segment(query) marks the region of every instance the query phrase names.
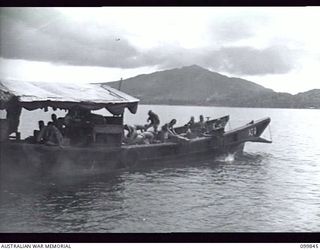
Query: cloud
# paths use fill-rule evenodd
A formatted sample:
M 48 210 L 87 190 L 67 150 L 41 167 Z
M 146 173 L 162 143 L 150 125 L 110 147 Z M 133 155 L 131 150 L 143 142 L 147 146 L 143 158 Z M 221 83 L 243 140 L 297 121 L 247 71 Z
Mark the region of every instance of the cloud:
M 281 74 L 286 73 L 292 70 L 296 66 L 295 64 L 297 56 L 297 52 L 282 46 L 273 46 L 263 49 L 256 49 L 248 47 L 224 47 L 217 51 L 212 52 L 211 57 L 216 58 L 212 60 L 212 67 L 227 72 L 243 75 L 253 75 L 276 74 Z
M 216 50 L 212 50 L 209 48 L 198 50 L 200 49 L 185 49 L 178 47 L 172 48 L 170 49 L 158 48 L 147 51 L 138 57 L 139 64 L 148 64 L 157 65 L 161 68 L 167 69 L 165 68 L 179 67 L 187 65 L 196 64 L 217 71 L 221 71 L 239 75 L 254 75 L 277 74 L 287 73 L 296 67 L 297 51 L 291 50 L 285 47 L 277 46 L 273 46 L 263 49 L 256 49 L 249 47 L 223 47 Z
M 208 30 L 210 38 L 213 42 L 219 42 L 223 43 L 230 42 L 234 42 L 252 37 L 256 34 L 259 29 L 267 24 L 269 20 L 268 16 L 261 13 L 258 15 L 251 12 L 241 12 L 241 14 L 237 14 L 234 16 L 228 16 L 228 18 L 217 20 L 212 20 Z
M 1 25 L 0 52 L 1 57 L 15 59 L 22 59 L 40 61 L 47 61 L 56 63 L 76 65 L 90 65 L 110 67 L 135 67 L 135 58 L 139 52 L 124 38 L 117 36 L 117 32 L 109 28 L 96 25 L 82 24 L 72 21 L 57 11 L 48 9 L 29 9 L 25 10 L 17 9 L 2 9 L 0 14 L 1 16 Z
M 227 72 L 232 74 L 249 75 L 279 74 L 288 72 L 295 67 L 295 63 L 298 53 L 283 46 L 272 46 L 262 49 L 257 49 L 246 46 L 233 46 L 227 43 L 222 47 L 211 48 L 207 47 L 189 49 L 170 43 L 164 43 L 160 46 L 150 49 L 139 49 L 133 46 L 126 37 L 126 33 L 107 24 L 96 22 L 78 22 L 58 11 L 51 8 L 1 8 L 0 13 L 1 36 L 0 41 L 0 56 L 4 58 L 29 60 L 81 66 L 95 66 L 125 68 L 134 68 L 146 66 L 156 66 L 163 69 L 195 64 L 215 70 Z M 229 18 L 224 21 L 214 23 L 210 26 L 215 37 L 221 42 L 231 42 L 254 36 L 258 26 L 267 21 L 263 16 L 259 18 L 255 17 L 242 19 L 238 17 Z

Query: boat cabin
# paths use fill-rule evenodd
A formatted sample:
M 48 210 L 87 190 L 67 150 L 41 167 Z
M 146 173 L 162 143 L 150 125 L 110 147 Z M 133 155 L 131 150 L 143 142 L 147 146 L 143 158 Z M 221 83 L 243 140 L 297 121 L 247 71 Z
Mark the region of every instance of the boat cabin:
M 6 110 L 6 119 L 0 119 L 0 141 L 21 141 L 20 131 L 18 130 L 21 112 L 23 108 L 30 111 L 38 109 L 42 109 L 47 112 L 50 106 L 53 110 L 61 109 L 67 111 L 67 115 L 61 119 L 63 119 L 64 130 L 62 131 L 64 144 L 72 146 L 85 146 L 89 145 L 104 146 L 120 146 L 122 142 L 123 132 L 123 116 L 126 107 L 132 113 L 136 113 L 139 100 L 122 92 L 101 83 L 91 84 L 50 83 L 44 82 L 30 82 L 11 80 L 0 80 L 0 110 Z M 104 116 L 93 113 L 91 111 L 105 109 L 112 115 Z M 35 131 L 34 137 L 41 131 Z

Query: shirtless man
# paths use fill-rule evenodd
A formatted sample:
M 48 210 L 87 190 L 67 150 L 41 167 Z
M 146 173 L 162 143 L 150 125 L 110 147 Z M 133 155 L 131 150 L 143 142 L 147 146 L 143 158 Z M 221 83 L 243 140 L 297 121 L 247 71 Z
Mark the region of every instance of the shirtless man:
M 147 120 L 148 123 L 150 120 L 150 123 L 146 125 L 146 130 L 151 127 L 155 128 L 154 129 L 154 132 L 157 132 L 159 124 L 160 124 L 160 120 L 158 115 L 156 114 L 151 110 L 149 110 L 148 114 L 149 116 Z

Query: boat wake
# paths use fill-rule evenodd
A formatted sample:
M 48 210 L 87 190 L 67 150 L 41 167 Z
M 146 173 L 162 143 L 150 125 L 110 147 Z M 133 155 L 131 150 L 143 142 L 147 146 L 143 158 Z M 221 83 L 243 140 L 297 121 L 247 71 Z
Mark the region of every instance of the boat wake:
M 272 155 L 265 153 L 252 153 L 244 152 L 244 153 L 238 156 L 237 159 L 238 164 L 241 165 L 259 166 L 263 166 L 268 164 L 268 162 L 272 157 Z
M 235 154 L 233 154 L 229 153 L 229 154 L 221 156 L 220 156 L 215 160 L 219 162 L 229 163 L 233 163 L 235 160 Z
M 261 165 L 265 164 L 268 159 L 270 159 L 271 155 L 264 153 L 245 153 L 245 152 L 242 154 L 235 154 L 228 153 L 230 154 L 220 156 L 215 159 L 215 162 L 227 164 L 231 164 L 248 165 L 246 164 L 255 165 Z

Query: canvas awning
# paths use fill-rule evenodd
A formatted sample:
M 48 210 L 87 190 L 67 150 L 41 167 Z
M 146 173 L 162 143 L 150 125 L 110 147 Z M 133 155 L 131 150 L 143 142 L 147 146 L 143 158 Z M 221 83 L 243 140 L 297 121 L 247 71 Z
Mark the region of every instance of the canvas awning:
M 7 104 L 12 97 L 17 97 L 19 101 L 19 105 L 29 110 L 33 110 L 48 107 L 64 109 L 69 109 L 75 107 L 80 107 L 92 110 L 96 110 L 105 108 L 114 115 L 119 115 L 123 113 L 125 108 L 129 109 L 131 113 L 136 113 L 139 100 L 120 91 L 103 84 L 83 84 L 61 83 L 35 82 L 29 82 L 13 80 L 0 80 L 0 109 L 5 109 Z

